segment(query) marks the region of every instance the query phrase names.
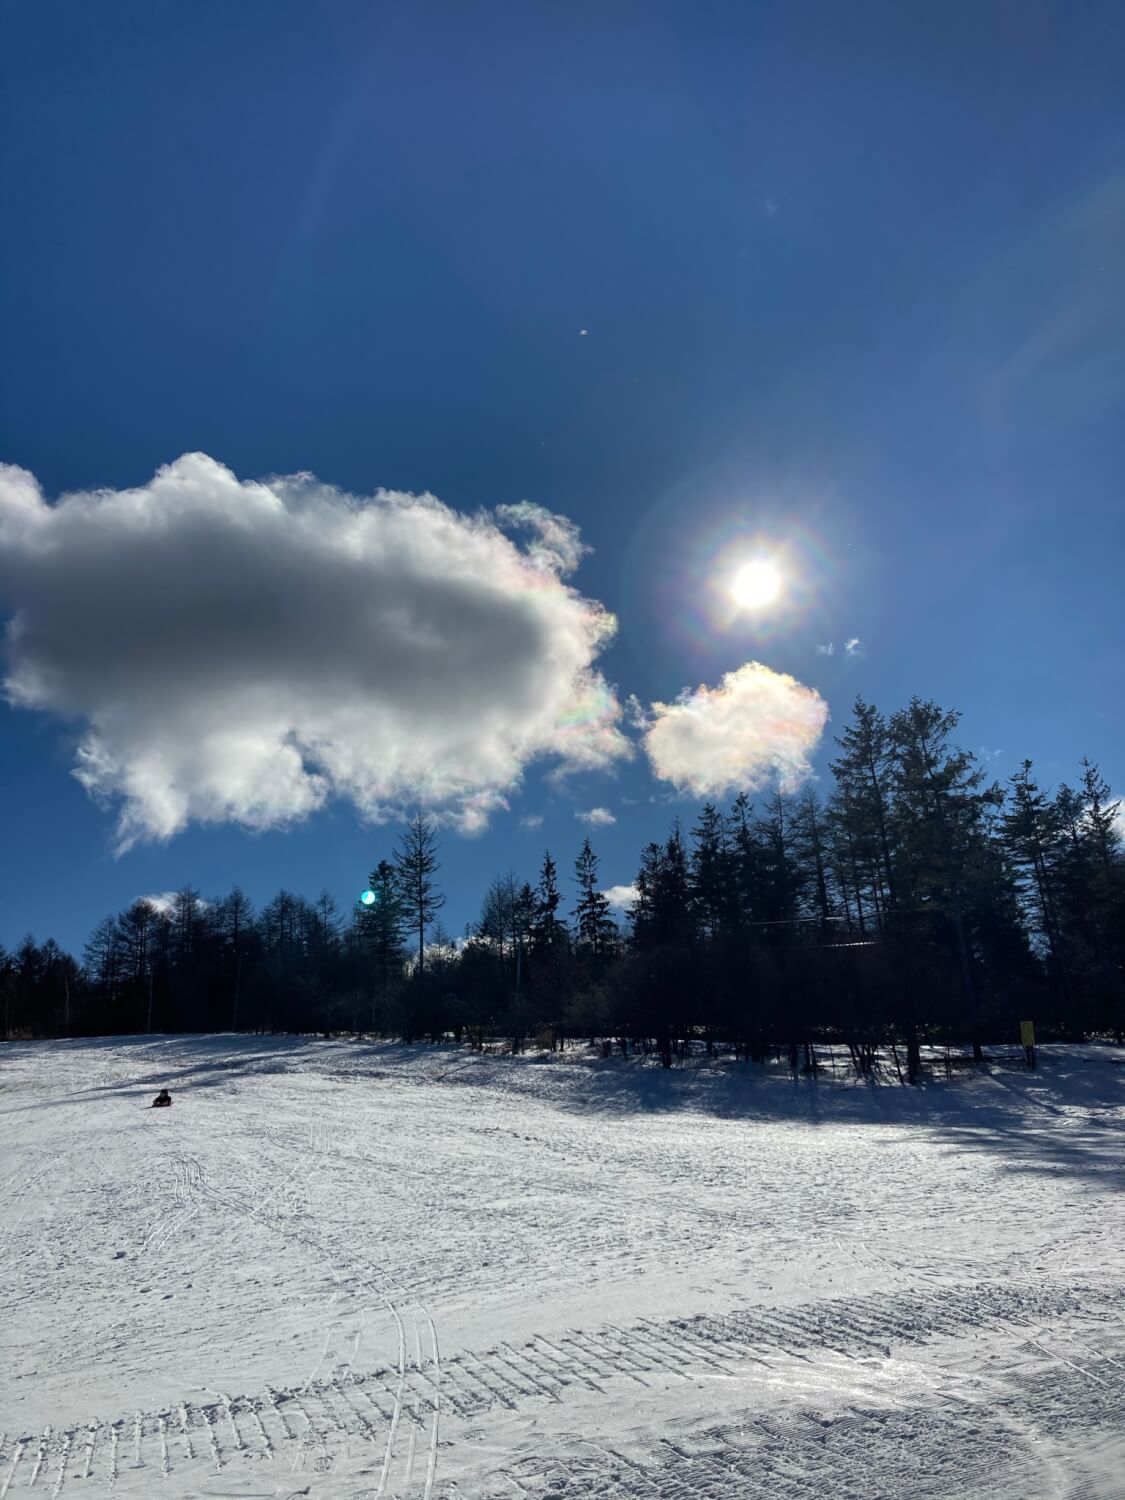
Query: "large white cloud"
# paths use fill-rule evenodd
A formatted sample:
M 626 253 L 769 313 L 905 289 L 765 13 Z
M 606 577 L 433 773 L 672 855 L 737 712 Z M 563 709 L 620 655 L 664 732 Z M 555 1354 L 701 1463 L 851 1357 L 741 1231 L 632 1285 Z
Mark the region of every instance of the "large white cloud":
M 194 820 L 270 828 L 304 816 L 338 794 L 374 820 L 419 803 L 471 831 L 483 826 L 535 757 L 552 756 L 563 769 L 600 769 L 629 753 L 615 697 L 593 663 L 616 626 L 613 617 L 564 581 L 584 550 L 571 523 L 527 503 L 473 516 L 460 515 L 433 497 L 380 491 L 362 500 L 302 475 L 247 483 L 204 454 L 188 454 L 136 489 L 72 494 L 48 505 L 30 473 L 0 465 L 0 607 L 8 613 L 6 694 L 11 703 L 68 717 L 82 728 L 75 773 L 90 791 L 119 803 L 118 847 L 146 838 L 168 838 Z
M 724 675 L 719 688 L 702 687 L 682 694 L 674 704 L 654 703 L 643 743 L 655 776 L 701 798 L 758 788 L 776 779 L 783 791 L 794 791 L 811 773 L 810 756 L 816 748 L 828 718 L 828 706 L 814 689 L 754 661 Z

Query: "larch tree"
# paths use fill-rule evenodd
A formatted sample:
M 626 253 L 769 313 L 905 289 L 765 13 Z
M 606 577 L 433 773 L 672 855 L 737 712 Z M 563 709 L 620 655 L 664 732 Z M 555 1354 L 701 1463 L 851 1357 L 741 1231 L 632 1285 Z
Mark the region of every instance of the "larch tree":
M 220 904 L 220 932 L 227 956 L 231 982 L 231 1028 L 236 1031 L 239 1023 L 243 973 L 249 939 L 254 927 L 254 911 L 251 903 L 237 883 Z
M 116 1003 L 123 974 L 124 960 L 123 945 L 117 920 L 113 917 L 106 917 L 97 923 L 86 943 L 83 953 L 83 967 L 90 982 L 106 1005 L 112 1009 Z
M 827 924 L 833 915 L 829 884 L 829 857 L 825 816 L 815 792 L 811 787 L 807 787 L 799 799 L 790 820 L 799 863 L 806 872 L 811 890 L 810 900 L 822 923 Z
M 371 975 L 372 1026 L 376 1023 L 377 1007 L 388 1003 L 402 975 L 405 957 L 404 936 L 408 917 L 404 907 L 395 868 L 390 861 L 384 859 L 379 862 L 369 876 L 369 888 L 376 899 L 369 905 L 359 904 L 356 917 L 361 947 Z
M 174 895 L 171 914 L 173 927 L 172 934 L 173 960 L 177 969 L 183 969 L 188 966 L 196 943 L 200 921 L 201 907 L 200 892 L 189 884 L 180 888 Z
M 758 846 L 760 920 L 775 925 L 773 941 L 780 943 L 791 941 L 791 926 L 801 914 L 802 899 L 807 880 L 807 873 L 799 858 L 798 825 L 794 818 L 790 804 L 780 791 L 774 791 L 768 800 L 762 813 L 755 819 L 753 830 Z

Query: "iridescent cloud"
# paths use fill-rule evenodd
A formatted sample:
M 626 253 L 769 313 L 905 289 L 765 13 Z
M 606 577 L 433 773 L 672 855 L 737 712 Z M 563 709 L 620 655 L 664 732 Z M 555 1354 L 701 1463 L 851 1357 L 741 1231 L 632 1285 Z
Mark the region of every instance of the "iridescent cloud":
M 188 454 L 136 489 L 72 494 L 49 505 L 31 474 L 7 465 L 0 470 L 0 607 L 8 613 L 6 694 L 13 704 L 54 713 L 81 726 L 75 773 L 88 790 L 118 807 L 118 849 L 147 838 L 169 838 L 193 821 L 269 828 L 299 819 L 338 795 L 374 821 L 420 804 L 468 833 L 483 828 L 534 759 L 547 758 L 561 770 L 602 770 L 632 750 L 618 727 L 622 709 L 594 663 L 616 626 L 612 615 L 564 581 L 584 551 L 572 523 L 529 504 L 467 517 L 429 496 L 382 491 L 362 499 L 302 475 L 247 482 L 204 454 Z
M 651 723 L 642 741 L 656 777 L 700 798 L 756 789 L 775 780 L 783 791 L 794 791 L 811 773 L 810 758 L 819 742 L 828 718 L 828 706 L 816 691 L 755 661 L 724 675 L 720 685 L 683 692 L 674 704 L 653 703 Z

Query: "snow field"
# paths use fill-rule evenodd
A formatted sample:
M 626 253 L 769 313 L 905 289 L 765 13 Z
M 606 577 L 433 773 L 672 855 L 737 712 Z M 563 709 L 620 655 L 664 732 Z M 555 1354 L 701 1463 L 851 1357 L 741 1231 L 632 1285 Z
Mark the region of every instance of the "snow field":
M 0 1496 L 72 1494 L 361 1497 L 763 1497 L 1055 1497 L 1102 1500 L 1125 1493 L 1122 1160 L 1122 1053 L 1109 1047 L 1045 1048 L 1038 1076 L 1002 1069 L 916 1090 L 792 1079 L 773 1069 L 714 1063 L 665 1072 L 633 1062 L 480 1057 L 466 1051 L 291 1039 L 165 1037 L 4 1047 L 0 1060 Z M 172 1111 L 146 1108 L 161 1084 L 173 1090 Z

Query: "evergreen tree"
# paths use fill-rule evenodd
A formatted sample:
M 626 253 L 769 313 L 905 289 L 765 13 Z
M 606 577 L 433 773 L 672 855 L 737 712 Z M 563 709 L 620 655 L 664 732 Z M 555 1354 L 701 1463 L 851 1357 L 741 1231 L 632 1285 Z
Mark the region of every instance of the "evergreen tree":
M 633 926 L 633 943 L 638 950 L 653 946 L 659 940 L 656 925 L 657 897 L 662 859 L 662 851 L 659 844 L 651 842 L 642 849 L 640 866 L 634 882 L 635 898 L 629 910 L 629 916 Z
M 565 924 L 558 914 L 561 898 L 557 882 L 557 866 L 550 852 L 546 850 L 544 857 L 536 890 L 534 914 L 532 928 L 532 948 L 537 957 L 554 955 L 565 945 L 567 937 Z
M 656 870 L 654 897 L 654 923 L 657 940 L 664 943 L 690 943 L 694 937 L 694 928 L 688 858 L 679 823 L 677 818 L 662 851 Z
M 845 788 L 838 785 L 829 798 L 828 811 L 829 864 L 845 911 L 849 933 L 866 939 L 870 920 L 878 921 L 877 883 L 872 876 L 872 864 L 868 856 L 869 846 L 862 806 L 854 801 Z
M 760 848 L 754 832 L 754 806 L 743 791 L 735 799 L 727 819 L 728 841 L 732 879 L 731 923 L 734 928 L 743 929 L 760 918 L 764 900 Z
M 402 836 L 393 861 L 397 888 L 403 909 L 417 937 L 417 971 L 420 977 L 425 968 L 425 933 L 444 903 L 444 896 L 438 892 L 433 876 L 440 867 L 436 855 L 436 836 L 430 821 L 420 813 L 415 816 Z
M 983 787 L 984 775 L 971 753 L 950 744 L 961 715 L 941 710 L 934 702 L 913 698 L 908 708 L 892 716 L 889 730 L 894 769 L 894 814 L 898 846 L 896 895 L 907 898 L 909 905 L 939 914 L 951 932 L 967 1008 L 967 1019 L 976 1058 L 981 1058 L 981 1000 L 969 930 L 970 913 L 986 904 L 1003 875 L 988 847 L 989 816 L 1004 800 L 999 787 Z
M 692 831 L 693 846 L 690 857 L 690 892 L 700 929 L 705 938 L 715 941 L 735 924 L 736 897 L 733 862 L 726 823 L 716 806 L 708 801 L 701 810 L 698 822 Z
M 12 1037 L 14 1029 L 13 1015 L 15 992 L 15 964 L 12 956 L 0 943 L 0 1015 L 3 1025 L 3 1035 L 6 1040 Z
M 1010 790 L 1008 804 L 1001 826 L 1004 847 L 1015 869 L 1022 879 L 1025 900 L 1047 949 L 1051 970 L 1069 1003 L 1072 999 L 1070 970 L 1064 937 L 1059 919 L 1056 885 L 1056 870 L 1061 842 L 1061 826 L 1056 808 L 1031 777 L 1032 761 L 1024 760 L 1019 771 L 1009 779 Z
M 597 888 L 599 862 L 588 837 L 584 841 L 575 865 L 575 880 L 580 895 L 575 912 L 577 936 L 579 951 L 587 960 L 595 973 L 601 970 L 612 949 L 613 940 L 616 935 L 616 926 L 611 917 L 608 898 Z
M 853 880 L 863 871 L 875 909 L 882 912 L 895 906 L 897 897 L 892 844 L 891 800 L 892 766 L 897 746 L 882 714 L 858 695 L 853 706 L 853 721 L 835 741 L 844 753 L 830 765 L 837 783 L 835 808 L 838 816 L 846 816 Z M 862 899 L 858 886 L 855 895 Z
M 1061 784 L 1053 804 L 1061 835 L 1057 865 L 1059 920 L 1072 961 L 1072 969 L 1085 1006 L 1084 1024 L 1119 1035 L 1125 1034 L 1125 859 L 1118 827 L 1119 802 L 1114 801 L 1096 765 L 1084 759 L 1082 781 L 1078 790 Z M 1076 1031 L 1082 1028 L 1076 1017 Z
M 1097 878 L 1108 885 L 1121 876 L 1122 856 L 1122 836 L 1120 818 L 1121 800 L 1112 799 L 1109 784 L 1102 778 L 1098 766 L 1084 757 L 1081 792 L 1084 806 L 1086 835 L 1093 852 Z
M 568 972 L 569 932 L 559 913 L 561 898 L 557 882 L 557 866 L 548 850 L 544 856 L 536 889 L 531 931 L 531 959 L 530 968 L 535 1006 L 539 1021 L 550 1029 L 555 1047 L 562 1044 Z

